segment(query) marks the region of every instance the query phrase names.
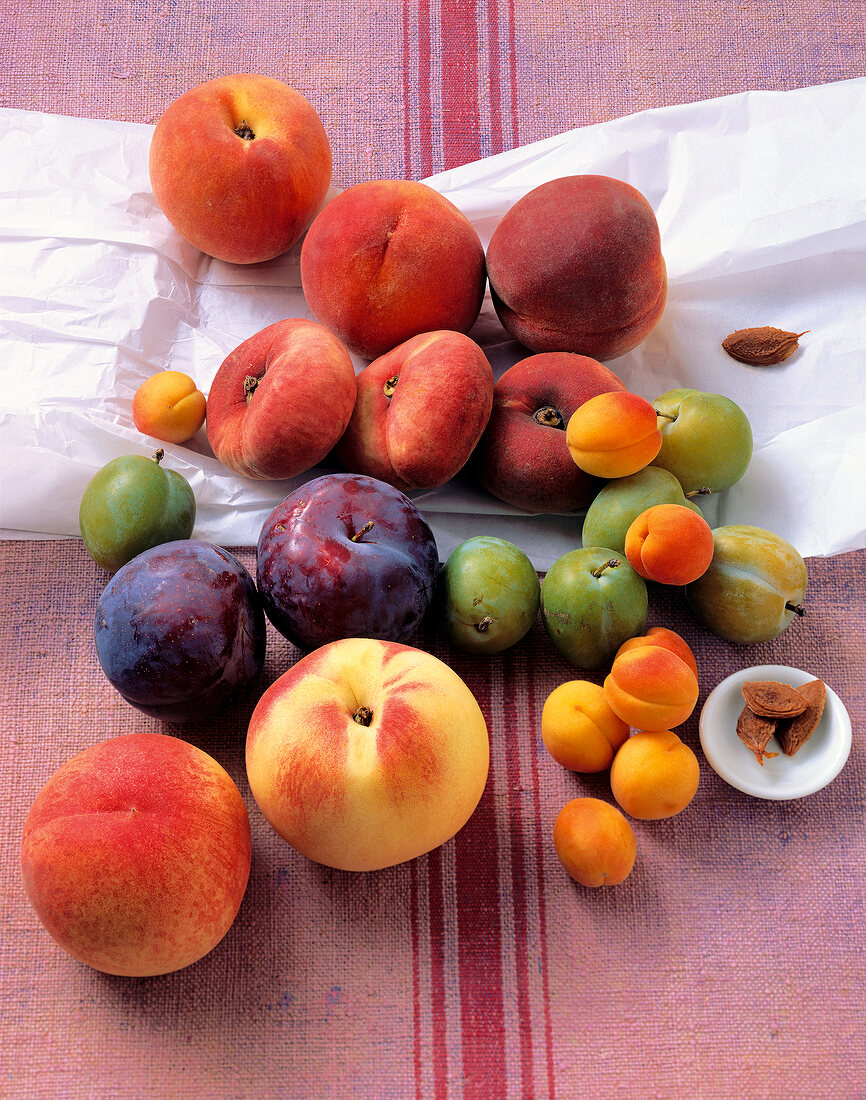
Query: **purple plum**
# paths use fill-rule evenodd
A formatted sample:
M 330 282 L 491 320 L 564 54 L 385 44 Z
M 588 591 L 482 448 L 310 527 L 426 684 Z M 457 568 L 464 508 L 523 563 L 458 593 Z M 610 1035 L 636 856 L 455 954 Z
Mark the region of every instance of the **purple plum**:
M 255 584 L 242 563 L 224 549 L 200 540 L 183 540 L 161 544 L 133 558 L 114 575 L 98 600 L 95 617 L 95 639 L 99 663 L 111 683 L 130 704 L 147 714 L 168 722 L 185 722 L 209 716 L 243 692 L 261 671 L 265 653 L 265 619 Z
M 299 647 L 307 651 L 344 637 L 362 637 L 403 642 L 415 631 L 432 601 L 438 570 L 438 553 L 433 532 L 413 502 L 393 486 L 365 475 L 336 473 L 319 477 L 296 490 L 271 512 L 264 524 L 258 542 L 257 581 L 266 614 L 278 631 Z

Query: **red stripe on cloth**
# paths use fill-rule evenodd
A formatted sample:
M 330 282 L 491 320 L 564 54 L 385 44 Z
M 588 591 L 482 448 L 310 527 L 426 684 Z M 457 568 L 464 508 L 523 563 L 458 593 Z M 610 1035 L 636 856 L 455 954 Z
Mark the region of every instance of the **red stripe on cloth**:
M 514 952 L 518 1020 L 526 1024 L 519 1029 L 519 1040 L 521 1083 L 521 1096 L 529 1099 L 535 1096 L 533 1067 L 532 1014 L 530 1002 L 529 979 L 530 952 L 529 947 L 526 883 L 526 862 L 524 854 L 525 831 L 519 754 L 515 743 L 507 756 L 508 764 L 507 771 L 509 814 L 512 825 L 511 834 L 511 851 L 512 901 L 515 939 Z M 522 685 L 532 677 L 520 676 L 510 660 L 506 665 L 503 676 L 505 713 L 515 713 L 519 704 L 515 685 Z
M 458 44 L 443 51 L 442 62 L 443 144 L 444 165 L 446 169 L 477 160 L 481 155 L 480 129 L 477 3 L 458 0 L 441 0 L 441 36 L 443 42 Z
M 499 50 L 500 50 L 498 5 L 495 0 L 488 0 L 488 19 L 489 63 L 490 67 L 489 80 L 490 128 L 491 155 L 503 151 L 501 102 L 502 98 L 500 84 L 501 79 Z
M 545 1055 L 548 1100 L 555 1100 L 555 1083 L 547 945 L 544 860 L 547 839 L 542 833 L 543 821 L 541 807 L 541 797 L 539 773 L 539 742 L 537 738 L 532 742 L 531 755 L 531 767 L 533 798 L 533 813 L 535 821 L 535 845 L 537 888 L 538 928 L 542 990 Z M 529 713 L 534 714 L 536 703 L 536 685 L 534 672 L 530 669 L 525 679 L 528 697 L 527 702 Z
M 422 1067 L 420 972 L 420 895 L 418 879 L 419 871 L 419 860 L 413 860 L 410 865 L 410 925 L 412 956 L 412 1007 L 413 1029 L 413 1066 L 416 1100 L 423 1100 Z
M 432 1037 L 432 1061 L 434 1092 L 434 1100 L 446 1100 L 448 1093 L 448 1063 L 444 955 L 445 924 L 444 914 L 441 857 L 441 850 L 437 849 L 429 854 L 427 861 L 429 901 L 430 949 Z
M 458 946 L 464 1086 L 465 1100 L 486 1100 L 507 1095 L 504 1008 L 502 990 L 502 962 L 500 892 L 495 801 L 492 783 L 489 782 L 477 809 L 455 839 L 455 850 L 459 941 Z M 490 679 L 483 674 L 466 679 L 485 714 L 490 715 Z
M 408 0 L 404 0 L 402 12 L 402 63 L 403 67 L 402 94 L 404 117 L 404 155 L 403 176 L 408 179 L 412 179 L 412 152 L 411 129 L 409 121 L 411 113 L 411 63 L 409 5 Z
M 429 0 L 419 0 L 418 9 L 418 90 L 419 112 L 420 175 L 423 179 L 433 173 L 432 130 L 431 71 L 431 32 Z
M 519 119 L 517 95 L 516 30 L 515 9 L 514 0 L 509 0 L 508 6 L 509 20 L 508 46 L 509 64 L 510 99 L 511 125 L 511 147 L 516 149 L 519 145 Z

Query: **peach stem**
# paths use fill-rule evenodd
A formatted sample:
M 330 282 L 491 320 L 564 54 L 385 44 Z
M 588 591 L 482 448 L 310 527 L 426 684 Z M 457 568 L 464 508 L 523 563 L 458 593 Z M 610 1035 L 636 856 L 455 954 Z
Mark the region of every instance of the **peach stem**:
M 373 711 L 368 707 L 362 704 L 353 715 L 353 719 L 356 723 L 364 726 L 368 726 L 371 724 L 373 717 Z

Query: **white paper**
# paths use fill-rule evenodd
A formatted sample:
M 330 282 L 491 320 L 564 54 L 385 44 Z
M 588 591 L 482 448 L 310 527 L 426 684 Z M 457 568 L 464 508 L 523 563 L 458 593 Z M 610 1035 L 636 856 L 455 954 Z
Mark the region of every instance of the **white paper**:
M 617 176 L 643 191 L 657 213 L 669 276 L 669 299 L 662 321 L 640 347 L 609 364 L 629 388 L 651 400 L 669 388 L 687 386 L 728 395 L 744 409 L 754 429 L 755 455 L 743 481 L 703 505 L 709 522 L 757 523 L 787 537 L 804 556 L 836 554 L 866 544 L 866 77 L 792 92 L 754 92 L 652 111 L 571 132 L 435 176 L 428 181 L 468 214 L 486 245 L 500 217 L 527 190 L 557 176 L 589 172 Z M 0 308 L 0 468 L 2 472 L 0 527 L 7 537 L 76 535 L 79 499 L 90 477 L 111 458 L 124 453 L 150 454 L 159 443 L 135 431 L 130 413 L 133 393 L 148 376 L 167 367 L 189 373 L 205 393 L 225 355 L 255 331 L 287 316 L 310 316 L 300 288 L 298 249 L 268 264 L 239 268 L 209 259 L 181 240 L 160 213 L 150 190 L 146 166 L 152 127 L 5 109 L 0 112 Z M 460 477 L 440 490 L 412 494 L 433 525 L 442 560 L 462 538 L 479 533 L 501 535 L 526 549 L 540 570 L 579 544 L 581 516 L 525 516 Z M 323 470 L 286 482 L 258 482 L 236 477 L 213 458 L 203 429 L 188 446 L 164 445 L 168 463 L 191 481 L 198 507 L 195 535 L 225 545 L 254 545 L 267 513 L 296 485 Z M 721 340 L 734 329 L 765 324 L 807 334 L 793 357 L 776 367 L 758 368 L 736 362 L 721 350 Z M 497 374 L 527 354 L 500 326 L 488 298 L 472 334 L 485 350 Z

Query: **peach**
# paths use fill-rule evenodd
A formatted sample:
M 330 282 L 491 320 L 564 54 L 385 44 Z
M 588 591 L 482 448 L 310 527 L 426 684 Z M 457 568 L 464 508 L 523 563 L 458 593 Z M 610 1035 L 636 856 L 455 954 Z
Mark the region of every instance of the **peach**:
M 630 650 L 649 645 L 658 646 L 668 649 L 675 654 L 689 666 L 697 680 L 698 676 L 697 664 L 692 650 L 683 638 L 674 631 L 666 627 L 656 626 L 649 629 L 646 634 L 633 637 L 625 641 L 617 651 L 615 658 Z
M 469 688 L 452 669 L 430 654 L 399 643 L 348 637 L 325 645 L 302 658 L 267 689 L 252 714 L 246 742 L 247 771 L 252 794 L 270 825 L 298 852 L 326 866 L 355 871 L 379 869 L 410 860 L 446 842 L 468 821 L 484 791 L 489 765 L 489 743 L 485 719 Z
M 626 534 L 625 551 L 629 563 L 644 579 L 672 585 L 687 585 L 705 573 L 713 559 L 714 545 L 712 530 L 702 516 L 684 506 L 673 504 L 654 505 L 641 513 L 631 524 Z
M 620 807 L 632 817 L 642 820 L 655 820 L 673 816 L 681 812 L 694 798 L 699 784 L 700 770 L 696 755 L 675 733 L 669 730 L 634 733 L 621 747 L 614 758 L 610 776 L 612 793 Z
M 241 476 L 260 480 L 290 478 L 310 470 L 330 452 L 348 425 L 355 403 L 357 389 L 353 361 L 339 340 L 322 326 L 310 320 L 295 318 L 271 324 L 239 345 L 220 366 L 211 385 L 207 402 L 207 436 L 216 458 Z
M 643 645 L 618 654 L 604 683 L 604 693 L 609 706 L 623 721 L 639 730 L 662 730 L 684 723 L 694 710 L 699 692 L 697 677 L 690 666 L 672 650 L 658 645 Z
M 624 385 L 614 373 L 594 359 L 567 352 L 555 352 L 526 357 L 504 372 L 495 384 L 493 407 L 488 425 L 474 453 L 471 465 L 476 478 L 488 492 L 509 504 L 527 511 L 541 513 L 570 512 L 589 504 L 598 489 L 598 483 L 573 463 L 568 450 L 565 428 L 572 415 L 585 402 L 602 393 L 625 390 Z
M 569 420 L 566 433 L 566 442 L 572 458 L 581 469 L 594 476 L 610 479 L 630 476 L 650 464 L 660 450 L 662 440 L 654 407 L 641 396 L 628 392 L 611 392 L 593 397 L 578 408 Z
M 205 422 L 206 398 L 197 388 L 193 379 L 183 372 L 168 370 L 153 375 L 139 386 L 133 398 L 133 421 L 138 431 L 165 442 L 180 444 L 192 438 Z
M 601 175 L 576 175 L 554 179 L 533 189 L 512 206 L 494 230 L 487 252 L 487 265 L 494 306 L 506 331 L 532 351 L 573 351 L 602 360 L 614 359 L 637 346 L 652 330 L 663 313 L 667 291 L 666 267 L 661 252 L 659 228 L 652 208 L 643 195 L 627 183 Z
M 101 741 L 66 762 L 44 785 L 30 808 L 23 831 L 22 868 L 26 892 L 41 922 L 62 948 L 89 966 L 108 973 L 129 976 L 149 976 L 171 972 L 196 962 L 219 943 L 234 921 L 247 886 L 251 860 L 250 824 L 244 802 L 229 774 L 205 752 L 175 737 L 156 733 L 137 733 Z
M 617 808 L 602 800 L 590 797 L 579 797 L 568 802 L 558 815 L 554 824 L 553 835 L 554 845 L 558 858 L 569 875 L 581 885 L 592 887 L 618 884 L 625 880 L 632 871 L 636 857 L 636 839 L 631 825 Z
M 367 359 L 377 358 L 418 334 L 444 329 L 467 333 L 480 313 L 486 278 L 483 247 L 474 227 L 456 207 L 432 188 L 420 182 L 395 179 L 365 182 L 349 188 L 330 201 L 313 221 L 302 245 L 300 262 L 303 291 L 314 316 L 336 334 L 351 351 Z
M 330 182 L 332 161 L 329 142 L 316 111 L 301 94 L 276 79 L 256 74 L 232 74 L 208 81 L 184 93 L 169 106 L 156 125 L 150 146 L 149 171 L 154 195 L 165 216 L 182 237 L 208 255 L 231 263 L 246 264 L 269 260 L 289 250 L 300 238 L 326 197 Z
M 335 457 L 350 471 L 365 474 L 387 482 L 404 491 L 437 488 L 449 480 L 464 466 L 486 427 L 492 407 L 494 380 L 491 366 L 479 346 L 463 333 L 442 330 L 416 336 L 368 365 L 357 377 L 358 394 L 351 420 L 335 451 Z
M 550 693 L 543 706 L 541 721 L 542 737 L 546 747 L 556 761 L 564 767 L 580 773 L 595 773 L 610 767 L 616 751 L 629 735 L 630 727 L 613 712 L 607 703 L 602 686 L 588 681 L 574 680 L 561 684 Z

